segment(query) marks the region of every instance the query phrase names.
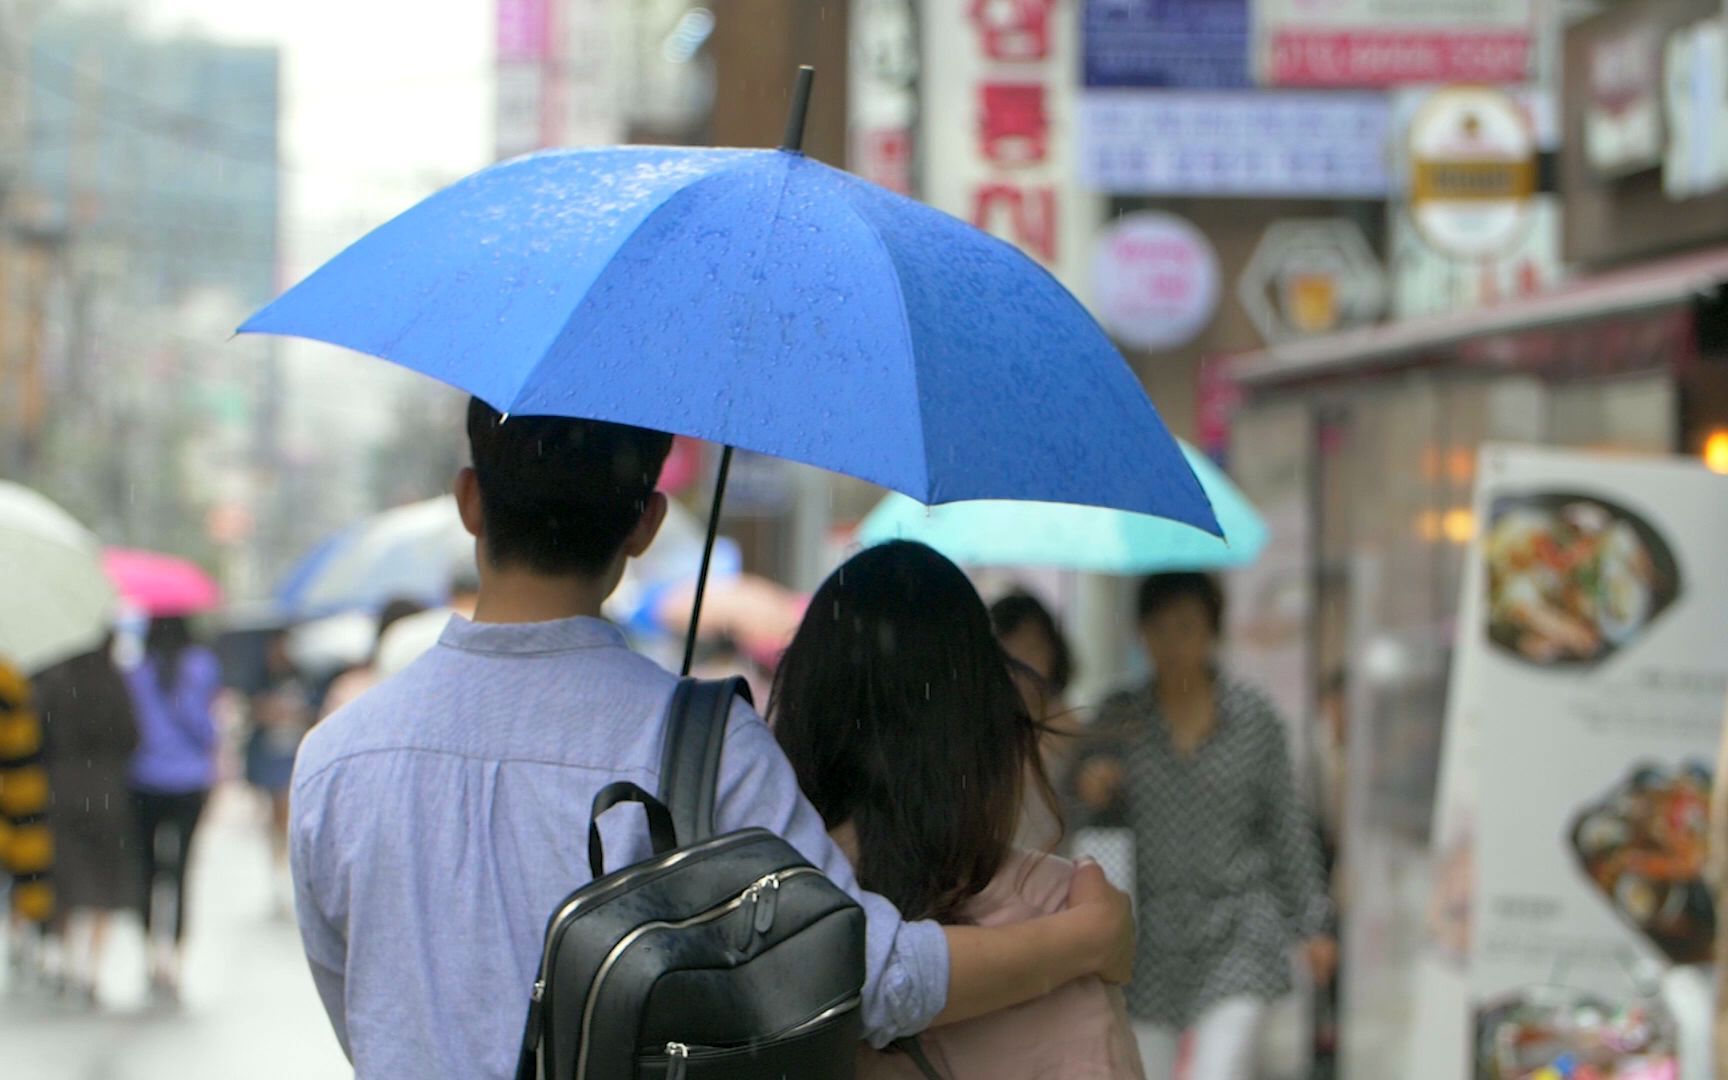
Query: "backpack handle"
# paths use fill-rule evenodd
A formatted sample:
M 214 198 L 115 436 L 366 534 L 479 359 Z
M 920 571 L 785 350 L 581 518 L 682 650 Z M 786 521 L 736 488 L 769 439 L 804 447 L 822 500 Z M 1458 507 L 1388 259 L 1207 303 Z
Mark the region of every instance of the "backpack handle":
M 628 802 L 641 804 L 645 810 L 653 851 L 656 856 L 678 847 L 671 814 L 664 804 L 637 785 L 627 781 L 619 781 L 607 786 L 597 793 L 592 805 L 588 842 L 590 868 L 593 879 L 602 878 L 604 871 L 604 852 L 599 826 L 599 817 L 614 806 Z

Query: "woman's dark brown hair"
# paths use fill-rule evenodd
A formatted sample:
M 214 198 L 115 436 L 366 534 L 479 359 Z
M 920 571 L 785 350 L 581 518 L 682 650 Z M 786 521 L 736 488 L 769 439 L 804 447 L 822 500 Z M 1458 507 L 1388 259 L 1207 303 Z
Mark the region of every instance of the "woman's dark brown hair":
M 1038 751 L 1039 727 L 1029 715 L 979 595 L 957 566 L 925 545 L 896 541 L 866 550 L 847 562 L 819 588 L 776 674 L 769 718 L 804 790 L 831 830 L 850 821 L 858 840 L 858 878 L 863 887 L 891 900 L 908 920 L 963 921 L 963 909 L 999 872 L 1012 844 L 1026 777 L 1049 799 Z

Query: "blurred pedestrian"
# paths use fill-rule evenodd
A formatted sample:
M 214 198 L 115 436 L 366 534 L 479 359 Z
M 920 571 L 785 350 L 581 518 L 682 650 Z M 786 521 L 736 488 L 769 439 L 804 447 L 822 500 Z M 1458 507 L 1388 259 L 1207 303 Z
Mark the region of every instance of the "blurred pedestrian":
M 1134 829 L 1139 929 L 1137 964 L 1127 992 L 1149 1078 L 1172 1078 L 1184 1035 L 1193 1037 L 1187 1080 L 1248 1080 L 1269 1004 L 1291 990 L 1290 952 L 1300 946 L 1317 984 L 1330 980 L 1337 957 L 1317 840 L 1307 807 L 1296 791 L 1283 722 L 1262 693 L 1219 671 L 1217 656 L 1225 612 L 1217 580 L 1195 572 L 1150 576 L 1140 588 L 1138 610 L 1141 639 L 1154 674 L 1145 687 L 1113 697 L 1102 707 L 1095 734 L 1080 754 L 1075 787 L 1092 811 L 1118 810 Z
M 383 678 L 379 665 L 379 656 L 385 636 L 399 622 L 425 611 L 425 606 L 413 600 L 398 598 L 387 603 L 378 616 L 373 652 L 365 663 L 352 667 L 338 675 L 331 683 L 317 712 L 320 721 L 355 699 Z
M 40 962 L 46 928 L 55 914 L 55 897 L 52 884 L 53 842 L 47 821 L 48 781 L 42 762 L 41 730 L 30 683 L 23 674 L 0 657 L 0 874 L 9 884 L 10 961 L 16 969 Z
M 151 995 L 161 1005 L 179 1001 L 180 960 L 187 922 L 187 872 L 195 832 L 214 781 L 217 732 L 213 709 L 223 683 L 216 653 L 196 640 L 189 622 L 183 617 L 153 618 L 146 633 L 144 659 L 125 674 L 138 726 L 139 745 L 129 770 L 142 866 L 141 884 Z M 171 922 L 163 903 L 171 904 Z
M 289 790 L 298 746 L 311 725 L 313 690 L 295 664 L 289 652 L 287 631 L 280 631 L 269 637 L 265 647 L 264 680 L 248 701 L 249 725 L 244 757 L 246 781 L 266 800 L 268 811 L 268 832 L 274 880 L 273 894 L 278 915 L 287 915 L 291 890 L 288 869 L 287 833 L 289 816 Z
M 98 1000 L 97 982 L 110 914 L 133 906 L 139 886 L 138 835 L 127 778 L 139 740 L 130 693 L 112 657 L 111 637 L 94 650 L 55 665 L 37 677 L 36 686 L 50 796 L 49 823 L 56 853 L 55 884 L 67 989 L 93 1006 Z
M 479 580 L 475 569 L 463 568 L 452 578 L 449 603 L 442 607 L 431 608 L 401 619 L 384 634 L 379 643 L 375 665 L 380 679 L 392 676 L 435 647 L 454 614 L 471 619 L 479 598 Z
M 890 900 L 907 918 L 989 926 L 1021 922 L 1064 908 L 1075 866 L 1051 854 L 1017 848 L 1013 842 L 1022 804 L 1053 799 L 1039 758 L 1040 724 L 1029 713 L 980 597 L 956 565 L 923 544 L 891 541 L 854 556 L 819 589 L 776 674 L 769 719 L 803 789 L 852 863 L 861 886 Z M 1140 1060 L 1120 992 L 1089 976 L 1010 1009 L 924 1033 L 920 1048 L 941 1075 L 990 1077 L 994 1080 L 1063 1076 L 1139 1078 Z M 861 1078 L 918 1077 L 922 1074 L 907 1053 L 861 1050 Z
M 1033 594 L 1016 590 L 997 600 L 990 608 L 991 624 L 1000 644 L 1015 663 L 1014 676 L 1031 713 L 1044 727 L 1041 743 L 1041 757 L 1046 776 L 1061 777 L 1068 773 L 1080 728 L 1075 715 L 1066 707 L 1065 696 L 1075 672 L 1071 649 L 1054 616 Z M 1043 800 L 1023 800 L 1017 842 L 1024 847 L 1040 850 L 1055 850 L 1063 840 L 1063 807 Z

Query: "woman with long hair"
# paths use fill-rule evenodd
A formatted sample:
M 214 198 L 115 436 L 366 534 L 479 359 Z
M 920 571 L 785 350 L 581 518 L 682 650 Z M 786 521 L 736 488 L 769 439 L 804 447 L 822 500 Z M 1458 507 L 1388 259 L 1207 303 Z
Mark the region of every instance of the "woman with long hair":
M 1050 798 L 1039 755 L 1040 728 L 1027 709 L 981 599 L 958 567 L 924 545 L 897 541 L 866 550 L 846 563 L 818 591 L 776 674 L 769 718 L 807 796 L 856 868 L 861 886 L 892 901 L 907 919 L 932 919 L 951 924 L 1001 925 L 1052 913 L 1065 905 L 1073 865 L 1051 855 L 1018 849 L 1012 844 L 1023 800 Z M 926 1033 L 918 1048 L 945 1078 L 1139 1077 L 1140 1067 L 1120 996 L 1094 978 L 1071 983 L 1023 1006 Z M 864 1051 L 859 1070 L 864 1077 L 920 1077 L 914 1053 Z
M 216 726 L 212 710 L 221 687 L 220 665 L 214 652 L 195 640 L 189 622 L 183 617 L 158 617 L 149 624 L 143 660 L 126 674 L 138 725 L 139 745 L 129 770 L 142 864 L 142 907 L 144 911 L 152 996 L 161 1004 L 178 1003 L 181 947 L 185 936 L 187 903 L 186 874 L 194 834 L 215 778 Z M 161 906 L 163 900 L 172 905 L 172 923 Z
M 1036 596 L 1018 589 L 999 598 L 988 608 L 994 633 L 1010 659 L 1012 673 L 1032 715 L 1045 729 L 1041 742 L 1041 758 L 1046 777 L 1066 776 L 1081 729 L 1075 714 L 1066 707 L 1065 695 L 1076 672 L 1071 649 L 1054 615 Z M 1024 800 L 1016 840 L 1022 846 L 1042 849 L 1061 848 L 1065 841 L 1062 824 L 1068 809 L 1052 800 Z

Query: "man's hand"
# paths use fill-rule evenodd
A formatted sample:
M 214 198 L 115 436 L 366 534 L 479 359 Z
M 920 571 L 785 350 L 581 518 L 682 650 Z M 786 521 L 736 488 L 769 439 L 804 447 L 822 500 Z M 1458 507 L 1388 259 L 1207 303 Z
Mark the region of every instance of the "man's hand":
M 1095 972 L 1107 982 L 1119 985 L 1128 982 L 1132 974 L 1135 946 L 1135 929 L 1132 905 L 1129 896 L 1111 885 L 1096 862 L 1082 858 L 1077 865 L 1068 896 L 1070 910 L 1088 915 L 1089 939 L 1094 942 Z
M 1303 955 L 1316 986 L 1323 987 L 1330 983 L 1336 972 L 1338 961 L 1338 946 L 1336 941 L 1329 937 L 1322 936 L 1308 940 L 1303 947 Z

